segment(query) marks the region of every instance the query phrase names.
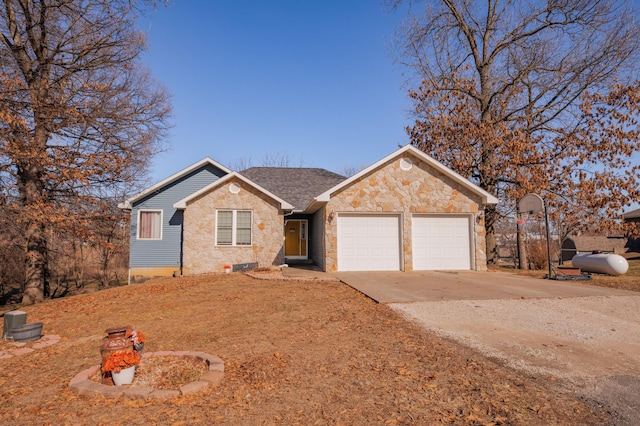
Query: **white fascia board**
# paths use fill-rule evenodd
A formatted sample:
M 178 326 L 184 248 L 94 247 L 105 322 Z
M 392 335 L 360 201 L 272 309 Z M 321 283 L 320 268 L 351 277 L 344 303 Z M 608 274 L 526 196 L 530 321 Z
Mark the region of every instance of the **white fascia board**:
M 270 192 L 258 185 L 236 172 L 232 172 L 228 174 L 196 192 L 174 203 L 173 207 L 180 210 L 186 209 L 188 203 L 192 200 L 212 190 L 230 180 L 234 178 L 237 178 L 261 192 L 277 202 L 280 203 L 282 210 L 292 210 L 293 206 Z
M 207 164 L 210 164 L 228 174 L 232 173 L 233 171 L 208 157 L 207 157 L 194 164 L 178 172 L 159 182 L 137 194 L 128 199 L 124 202 L 118 205 L 119 208 L 130 209 L 133 203 L 149 194 L 154 192 L 178 179 Z
M 313 198 L 309 203 L 304 209 L 299 211 L 301 213 L 307 213 L 309 214 L 314 213 L 326 203 L 321 201 L 320 202 L 317 198 Z M 298 212 L 297 210 L 296 213 Z
M 413 146 L 408 144 L 361 171 L 353 176 L 314 198 L 314 201 L 327 203 L 330 199 L 332 194 L 350 185 L 355 181 L 368 174 L 393 159 L 407 152 L 411 154 L 437 169 L 471 191 L 481 196 L 484 204 L 496 204 L 500 201 L 496 197 L 474 184 L 470 181 Z

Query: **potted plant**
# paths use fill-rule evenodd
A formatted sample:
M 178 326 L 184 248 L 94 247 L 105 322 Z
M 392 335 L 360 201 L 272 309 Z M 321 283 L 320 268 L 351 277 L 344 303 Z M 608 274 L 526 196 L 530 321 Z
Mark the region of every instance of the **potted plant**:
M 115 327 L 105 330 L 106 335 L 101 346 L 102 370 L 102 380 L 103 384 L 110 385 L 112 382 L 118 385 L 115 381 L 119 380 L 120 373 L 127 371 L 126 375 L 131 375 L 127 383 L 131 383 L 136 370 L 140 363 L 140 355 L 146 343 L 146 334 L 132 326 L 123 326 Z
M 224 267 L 225 273 L 230 273 L 232 270 L 232 266 L 229 264 L 225 264 Z
M 119 386 L 123 384 L 128 384 L 132 383 L 136 368 L 140 363 L 140 355 L 137 350 L 129 349 L 123 349 L 125 350 L 112 351 L 107 357 L 102 366 L 102 372 L 111 372 L 112 378 L 115 385 Z

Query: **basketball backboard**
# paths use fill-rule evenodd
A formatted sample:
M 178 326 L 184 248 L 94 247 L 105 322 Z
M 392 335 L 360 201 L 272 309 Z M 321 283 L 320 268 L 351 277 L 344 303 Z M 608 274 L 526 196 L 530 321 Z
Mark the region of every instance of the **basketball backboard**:
M 544 204 L 543 200 L 538 194 L 531 193 L 522 197 L 518 203 L 518 213 L 524 213 L 535 214 L 540 213 L 544 211 Z

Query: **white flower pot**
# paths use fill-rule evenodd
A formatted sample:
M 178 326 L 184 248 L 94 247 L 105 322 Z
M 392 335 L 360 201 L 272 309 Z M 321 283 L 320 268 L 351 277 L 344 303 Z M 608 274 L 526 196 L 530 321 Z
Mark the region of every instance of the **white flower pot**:
M 115 386 L 119 386 L 132 383 L 136 370 L 135 365 L 117 372 L 113 371 L 112 376 Z

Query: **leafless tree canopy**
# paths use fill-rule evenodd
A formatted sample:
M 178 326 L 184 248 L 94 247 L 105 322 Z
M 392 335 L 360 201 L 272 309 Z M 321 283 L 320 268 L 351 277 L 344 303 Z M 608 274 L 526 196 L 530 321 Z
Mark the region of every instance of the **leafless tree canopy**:
M 283 168 L 294 167 L 305 167 L 305 162 L 302 156 L 297 160 L 293 159 L 289 153 L 265 153 L 261 160 L 257 164 L 259 167 L 279 167 Z M 232 170 L 241 171 L 256 166 L 256 164 L 250 156 L 247 156 L 234 160 L 230 166 Z
M 145 173 L 149 160 L 161 147 L 160 143 L 170 117 L 170 101 L 166 91 L 137 60 L 145 46 L 145 37 L 136 27 L 136 17 L 149 5 L 131 0 L 6 0 L 1 3 L 0 21 L 0 182 L 3 192 L 14 199 L 19 207 L 26 240 L 27 268 L 23 301 L 28 304 L 41 300 L 46 292 L 47 234 L 60 226 L 84 227 L 95 210 L 101 194 L 122 191 L 122 185 Z
M 410 2 L 411 18 L 400 31 L 396 52 L 399 61 L 406 65 L 414 82 L 410 95 L 414 99 L 416 124 L 408 129 L 412 143 L 471 179 L 504 201 L 500 207 L 487 209 L 486 216 L 488 259 L 496 259 L 495 224 L 501 210 L 512 209 L 517 198 L 528 192 L 542 192 L 551 199 L 551 204 L 569 203 L 576 212 L 582 209 L 582 217 L 611 212 L 637 199 L 637 192 L 625 175 L 633 177 L 634 165 L 629 162 L 630 155 L 638 151 L 637 136 L 631 131 L 637 124 L 637 66 L 640 49 L 640 31 L 637 12 L 631 2 L 606 0 L 512 0 L 435 0 Z M 584 192 L 593 195 L 592 201 L 584 200 Z M 579 183 L 590 180 L 595 183 L 590 187 Z

